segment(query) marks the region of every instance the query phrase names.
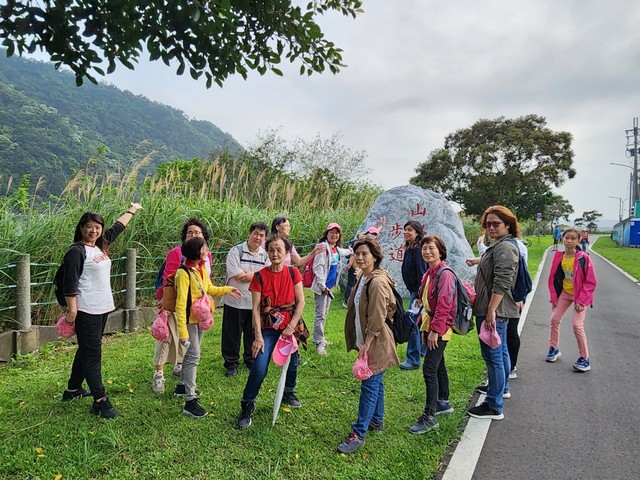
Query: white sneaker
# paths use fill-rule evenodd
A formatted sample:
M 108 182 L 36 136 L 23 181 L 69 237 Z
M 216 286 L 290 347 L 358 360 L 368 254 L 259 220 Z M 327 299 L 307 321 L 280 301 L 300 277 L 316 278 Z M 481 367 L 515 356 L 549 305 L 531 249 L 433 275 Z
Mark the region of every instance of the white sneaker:
M 163 376 L 164 375 L 160 375 L 154 374 L 154 376 L 152 386 L 152 391 L 156 393 L 164 393 L 165 391 L 164 384 L 165 380 Z
M 324 345 L 322 344 L 316 346 L 316 351 L 317 355 L 321 356 L 325 356 L 327 353 Z
M 179 377 L 181 374 L 182 368 L 182 364 L 176 364 L 174 368 L 172 374 Z
M 517 372 L 517 368 L 515 366 L 511 371 L 509 375 L 509 379 L 513 379 L 518 378 Z

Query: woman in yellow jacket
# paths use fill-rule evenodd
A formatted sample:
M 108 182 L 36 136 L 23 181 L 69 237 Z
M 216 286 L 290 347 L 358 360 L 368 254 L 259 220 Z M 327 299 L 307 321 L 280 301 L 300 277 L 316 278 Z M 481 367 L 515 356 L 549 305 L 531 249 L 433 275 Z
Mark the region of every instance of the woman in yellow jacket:
M 186 401 L 183 411 L 184 414 L 199 418 L 206 416 L 207 412 L 199 405 L 196 394 L 196 377 L 200 356 L 200 345 L 204 331 L 199 328 L 198 322 L 191 314 L 191 306 L 195 300 L 206 294 L 213 296 L 220 296 L 230 294 L 238 299 L 242 294 L 237 288 L 228 286 L 218 287 L 212 284 L 204 265 L 207 253 L 205 240 L 201 237 L 193 237 L 182 245 L 182 254 L 185 258 L 184 264 L 177 270 L 175 276 L 176 300 L 176 317 L 180 341 L 186 348 L 180 379 L 173 396 L 184 397 Z M 215 307 L 212 300 L 212 312 Z

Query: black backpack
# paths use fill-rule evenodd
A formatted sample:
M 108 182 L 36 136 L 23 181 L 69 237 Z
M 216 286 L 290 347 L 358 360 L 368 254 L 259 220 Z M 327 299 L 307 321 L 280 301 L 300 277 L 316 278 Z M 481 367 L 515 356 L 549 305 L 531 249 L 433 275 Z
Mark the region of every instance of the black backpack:
M 61 263 L 56 272 L 53 283 L 54 283 L 54 288 L 56 299 L 59 305 L 63 307 L 67 306 L 63 288 L 64 282 L 64 263 L 65 262 Z M 76 242 L 70 246 L 69 250 L 72 248 L 81 248 L 83 254 L 83 258 L 86 258 L 86 251 L 84 245 L 80 242 Z M 84 263 L 82 263 L 80 271 L 80 275 L 82 274 Z
M 523 255 L 521 254 L 516 241 L 509 239 L 510 242 L 513 243 L 518 251 L 518 256 L 519 260 L 518 265 L 518 270 L 516 283 L 512 290 L 512 294 L 514 301 L 518 302 L 525 301 L 527 296 L 532 290 L 532 280 L 529 272 L 527 263 Z
M 393 334 L 394 339 L 397 344 L 400 344 L 408 342 L 414 330 L 418 328 L 410 313 L 405 311 L 402 297 L 395 287 L 391 284 L 389 284 L 396 301 L 396 308 L 392 319 L 386 319 L 385 322 Z M 366 285 L 366 292 L 367 302 L 369 299 L 369 284 Z
M 461 281 L 450 267 L 443 267 L 437 274 L 434 279 L 435 284 L 432 296 L 437 297 L 438 293 L 439 282 L 440 276 L 443 271 L 448 270 L 454 274 L 456 285 L 457 294 L 456 309 L 456 314 L 454 318 L 454 323 L 451 327 L 453 332 L 460 335 L 465 335 L 475 327 L 472 317 L 473 311 L 472 302 L 470 298 L 468 289 L 471 289 L 473 294 L 473 287 L 467 282 L 466 284 Z M 433 313 L 427 310 L 430 316 L 433 316 Z

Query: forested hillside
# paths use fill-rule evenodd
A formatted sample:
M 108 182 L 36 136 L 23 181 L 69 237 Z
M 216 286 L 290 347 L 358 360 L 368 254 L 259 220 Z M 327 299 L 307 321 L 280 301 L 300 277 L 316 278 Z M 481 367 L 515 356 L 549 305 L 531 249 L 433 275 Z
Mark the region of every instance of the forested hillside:
M 141 170 L 142 174 L 155 171 L 158 164 L 179 159 L 203 158 L 226 149 L 233 153 L 243 149 L 233 138 L 210 122 L 188 119 L 181 111 L 108 85 L 94 85 L 86 81 L 82 87 L 76 87 L 73 74 L 54 70 L 50 64 L 12 57 L 7 59 L 0 49 L 0 194 L 5 194 L 9 176 L 14 176 L 13 186 L 17 186 L 22 175 L 29 173 L 34 184 L 41 175 L 46 180 L 37 193 L 59 193 L 76 170 L 84 166 L 93 158 L 92 169 L 107 172 L 124 172 L 150 154 L 149 161 Z

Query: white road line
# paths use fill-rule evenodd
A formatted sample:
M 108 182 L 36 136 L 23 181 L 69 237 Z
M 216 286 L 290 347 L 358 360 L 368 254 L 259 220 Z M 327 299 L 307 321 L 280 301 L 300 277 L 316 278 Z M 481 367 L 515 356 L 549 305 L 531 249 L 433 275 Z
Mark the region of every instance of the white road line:
M 445 471 L 442 480 L 471 480 L 479 458 L 491 424 L 491 420 L 483 419 L 479 419 L 471 417 L 468 421 L 466 427 Z M 547 255 L 551 251 L 549 247 L 544 253 L 534 280 L 533 281 L 531 297 L 535 294 L 538 286 L 543 268 Z M 521 334 L 531 302 L 527 302 L 523 309 L 518 327 L 518 333 Z M 480 395 L 477 405 L 484 401 L 485 395 Z

